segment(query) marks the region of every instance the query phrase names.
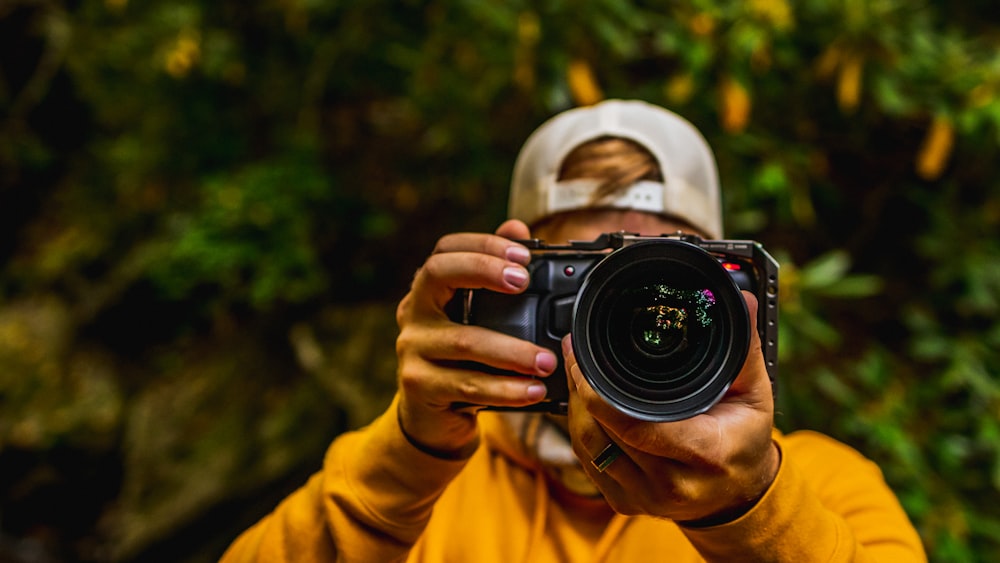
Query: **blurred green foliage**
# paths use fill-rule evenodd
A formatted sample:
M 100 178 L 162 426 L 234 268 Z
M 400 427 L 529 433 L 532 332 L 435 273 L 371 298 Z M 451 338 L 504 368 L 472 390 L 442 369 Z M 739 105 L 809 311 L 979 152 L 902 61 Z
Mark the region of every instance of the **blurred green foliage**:
M 996 167 L 1000 127 L 1000 29 L 988 1 L 692 0 L 667 4 L 624 0 L 319 2 L 309 0 L 223 1 L 11 0 L 0 4 L 0 516 L 0 556 L 42 549 L 75 561 L 150 556 L 224 507 L 242 506 L 280 479 L 318 464 L 324 444 L 348 424 L 352 393 L 378 379 L 355 357 L 334 385 L 318 374 L 338 358 L 321 356 L 323 325 L 357 302 L 385 302 L 386 317 L 438 236 L 457 229 L 491 230 L 504 216 L 506 186 L 515 153 L 532 128 L 560 109 L 606 97 L 639 97 L 676 110 L 699 126 L 716 150 L 726 194 L 728 236 L 761 239 L 781 260 L 780 427 L 818 429 L 858 447 L 882 466 L 936 561 L 1000 561 L 1000 323 L 1000 170 Z M 56 519 L 35 507 L 48 497 L 68 495 L 79 509 Z M 239 530 L 218 528 L 213 539 L 197 536 L 207 560 Z M 355 317 L 385 341 L 391 356 L 391 328 Z M 349 340 L 348 320 L 324 331 Z

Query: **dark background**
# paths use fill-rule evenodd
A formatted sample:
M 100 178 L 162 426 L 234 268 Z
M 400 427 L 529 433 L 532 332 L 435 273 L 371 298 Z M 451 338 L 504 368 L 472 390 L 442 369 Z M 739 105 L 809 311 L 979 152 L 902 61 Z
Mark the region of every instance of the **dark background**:
M 1000 191 L 997 152 L 1000 116 L 1000 27 L 988 2 L 814 0 L 696 1 L 475 2 L 150 1 L 0 0 L 0 561 L 213 561 L 237 534 L 318 469 L 325 446 L 339 432 L 364 424 L 384 408 L 394 388 L 394 306 L 437 238 L 450 230 L 492 230 L 504 217 L 506 189 L 515 153 L 530 131 L 556 111 L 610 97 L 638 97 L 674 109 L 699 126 L 716 149 L 726 198 L 728 237 L 760 239 L 782 263 L 780 427 L 827 431 L 878 461 L 937 561 L 1000 560 L 1000 323 Z

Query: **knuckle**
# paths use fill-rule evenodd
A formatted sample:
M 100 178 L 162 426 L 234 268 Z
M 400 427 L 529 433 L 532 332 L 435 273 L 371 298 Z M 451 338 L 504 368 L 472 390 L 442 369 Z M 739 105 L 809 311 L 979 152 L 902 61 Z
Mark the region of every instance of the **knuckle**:
M 428 378 L 424 365 L 420 362 L 400 362 L 397 372 L 398 385 L 400 389 L 404 394 L 411 395 L 418 393 L 427 385 L 426 382 Z
M 411 330 L 404 328 L 400 330 L 396 340 L 395 347 L 397 357 L 401 358 L 406 355 L 407 351 L 413 346 L 413 339 L 411 336 Z
M 398 327 L 402 328 L 405 323 L 410 311 L 412 308 L 412 299 L 411 294 L 408 293 L 400 302 L 397 307 L 395 316 L 397 325 Z
M 476 383 L 470 380 L 469 379 L 458 381 L 455 387 L 456 393 L 461 400 L 469 402 L 474 402 L 481 394 L 481 389 Z
M 402 384 L 411 377 L 411 370 L 408 363 L 403 359 L 401 358 L 397 366 L 396 372 L 398 381 Z
M 600 443 L 604 438 L 603 433 L 594 426 L 587 425 L 577 429 L 577 434 L 581 443 L 586 444 L 593 444 L 598 447 L 602 447 L 607 444 Z
M 683 514 L 695 512 L 699 504 L 705 499 L 704 488 L 700 483 L 693 479 L 676 476 L 659 484 L 660 489 L 657 494 L 650 496 L 656 504 L 672 507 L 674 511 Z
M 410 348 L 416 348 L 418 344 L 422 341 L 425 330 L 423 324 L 410 321 L 403 324 L 398 333 L 396 338 L 397 350 L 401 347 Z
M 669 491 L 669 498 L 672 503 L 677 506 L 685 506 L 691 504 L 694 499 L 698 498 L 700 488 L 691 480 L 682 478 L 674 481 Z
M 400 365 L 404 365 L 421 361 L 423 357 L 422 339 L 419 331 L 414 329 L 404 328 L 397 337 L 395 343 L 395 349 L 397 358 Z
M 458 235 L 454 233 L 449 233 L 438 239 L 432 251 L 432 255 L 439 254 L 449 251 L 449 249 L 453 244 Z
M 455 331 L 451 338 L 451 346 L 455 353 L 463 357 L 467 356 L 475 350 L 475 344 L 477 339 L 472 336 L 468 331 L 459 329 Z
M 429 257 L 419 271 L 417 275 L 435 280 L 439 279 L 443 273 L 442 263 L 437 254 L 433 256 Z
M 410 372 L 401 372 L 399 379 L 399 388 L 402 393 L 407 396 L 419 396 L 423 388 L 422 379 L 416 376 L 416 373 Z

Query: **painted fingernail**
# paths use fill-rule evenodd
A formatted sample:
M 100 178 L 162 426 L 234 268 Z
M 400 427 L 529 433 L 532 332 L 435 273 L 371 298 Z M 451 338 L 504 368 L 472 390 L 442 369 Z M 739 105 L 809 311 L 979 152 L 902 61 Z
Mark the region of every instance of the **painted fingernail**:
M 503 270 L 503 277 L 505 281 L 511 285 L 519 288 L 524 286 L 528 279 L 528 274 L 523 268 L 511 266 L 513 267 L 508 267 Z
M 543 373 L 548 374 L 555 370 L 557 363 L 557 358 L 550 352 L 539 352 L 536 356 L 536 368 Z
M 511 246 L 506 249 L 505 253 L 507 259 L 518 264 L 527 265 L 530 261 L 530 253 L 526 248 L 519 246 Z
M 543 384 L 539 383 L 535 383 L 528 386 L 526 393 L 527 397 L 532 400 L 538 400 L 544 398 L 546 394 L 546 388 Z

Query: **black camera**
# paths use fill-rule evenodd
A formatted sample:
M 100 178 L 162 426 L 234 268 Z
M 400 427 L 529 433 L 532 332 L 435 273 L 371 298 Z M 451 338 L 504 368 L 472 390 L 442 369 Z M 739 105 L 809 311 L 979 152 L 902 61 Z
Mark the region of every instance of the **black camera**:
M 681 420 L 706 411 L 722 397 L 740 371 L 748 353 L 751 321 L 741 290 L 752 292 L 759 302 L 757 324 L 767 371 L 774 386 L 777 372 L 778 264 L 759 243 L 745 240 L 705 240 L 693 235 L 642 236 L 623 233 L 605 233 L 593 241 L 573 241 L 566 245 L 549 245 L 538 239 L 519 241 L 532 251 L 529 288 L 516 296 L 484 290 L 460 290 L 449 306 L 449 316 L 455 321 L 483 326 L 533 342 L 552 350 L 559 359 L 559 368 L 544 381 L 548 390 L 545 401 L 516 409 L 565 414 L 569 397 L 562 365 L 561 338 L 572 332 L 575 357 L 587 381 L 607 402 L 634 418 L 653 421 Z M 477 366 L 485 372 L 520 375 Z

